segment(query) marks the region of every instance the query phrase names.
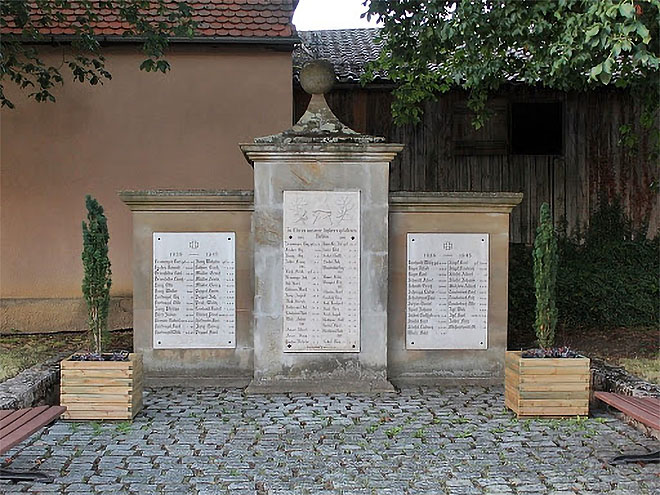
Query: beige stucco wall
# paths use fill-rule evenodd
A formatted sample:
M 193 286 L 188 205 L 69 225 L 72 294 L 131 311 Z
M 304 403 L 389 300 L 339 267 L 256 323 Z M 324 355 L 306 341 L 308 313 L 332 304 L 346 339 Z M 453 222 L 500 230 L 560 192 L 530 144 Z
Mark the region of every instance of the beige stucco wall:
M 85 215 L 84 195 L 93 194 L 105 208 L 109 224 L 114 296 L 131 295 L 131 215 L 116 195 L 118 190 L 168 188 L 252 189 L 252 169 L 241 154 L 237 143 L 288 128 L 292 119 L 291 54 L 254 47 L 175 46 L 168 58 L 173 70 L 165 75 L 140 72 L 138 66 L 143 58 L 136 48 L 124 46 L 107 50 L 107 65 L 113 76 L 112 80 L 96 87 L 71 82 L 67 75 L 64 87 L 56 90 L 56 104 L 38 104 L 8 90 L 18 108 L 1 112 L 0 298 L 6 303 L 15 299 L 78 298 L 82 276 L 80 224 Z M 46 56 L 48 61 L 61 61 L 61 52 Z

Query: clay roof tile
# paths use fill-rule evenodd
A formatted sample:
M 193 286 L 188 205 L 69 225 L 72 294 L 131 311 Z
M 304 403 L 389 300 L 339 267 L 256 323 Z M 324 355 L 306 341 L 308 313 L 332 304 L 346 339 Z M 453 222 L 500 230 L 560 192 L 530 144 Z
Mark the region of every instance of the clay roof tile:
M 291 21 L 296 0 L 186 0 L 192 12 L 193 21 L 199 23 L 195 36 L 202 37 L 232 36 L 247 37 L 259 36 L 266 37 L 291 37 L 294 31 Z M 104 9 L 93 11 L 99 18 L 91 25 L 98 36 L 120 36 L 132 27 L 125 22 L 120 22 L 118 9 Z M 37 29 L 44 35 L 75 34 L 75 26 L 80 26 L 77 17 L 86 15 L 86 10 L 75 0 L 71 0 L 71 8 L 61 11 L 66 18 L 65 22 L 52 24 Z M 21 30 L 8 18 L 6 26 L 2 28 L 1 34 L 20 34 Z M 179 2 L 172 0 L 165 0 L 164 5 L 173 10 L 177 10 Z M 151 21 L 168 21 L 154 10 Z M 39 11 L 34 0 L 29 0 L 32 11 L 39 17 Z

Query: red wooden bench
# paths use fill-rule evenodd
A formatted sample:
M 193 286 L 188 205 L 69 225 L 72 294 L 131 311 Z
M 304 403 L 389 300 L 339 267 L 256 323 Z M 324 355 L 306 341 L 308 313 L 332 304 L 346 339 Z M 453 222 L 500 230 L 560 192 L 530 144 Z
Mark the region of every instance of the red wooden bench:
M 37 407 L 17 410 L 0 410 L 0 456 L 19 443 L 28 438 L 39 429 L 51 423 L 66 411 L 66 407 L 60 406 L 41 406 Z M 3 469 L 0 469 L 0 479 L 6 479 L 14 481 L 28 481 L 33 480 L 43 482 L 51 482 L 54 480 L 49 476 L 41 473 L 33 472 L 14 472 Z
M 660 431 L 660 398 L 650 397 L 633 397 L 614 393 L 598 391 L 594 393 L 595 397 L 621 412 L 625 415 L 636 420 L 652 429 Z M 616 457 L 609 463 L 614 464 L 619 464 L 629 462 L 660 462 L 660 451 L 648 454 L 634 455 L 628 455 Z

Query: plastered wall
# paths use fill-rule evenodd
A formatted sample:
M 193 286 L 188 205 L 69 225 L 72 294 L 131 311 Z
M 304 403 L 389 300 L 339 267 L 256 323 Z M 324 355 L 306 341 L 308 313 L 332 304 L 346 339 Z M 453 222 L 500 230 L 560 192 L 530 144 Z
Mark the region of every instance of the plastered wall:
M 138 68 L 143 57 L 134 47 L 122 46 L 107 50 L 107 65 L 114 78 L 96 88 L 66 80 L 64 86 L 56 90 L 57 103 L 39 104 L 8 88 L 17 109 L 1 111 L 0 196 L 0 294 L 2 317 L 0 330 L 63 330 L 84 325 L 84 319 L 66 317 L 81 294 L 81 222 L 85 215 L 84 194 L 93 194 L 105 208 L 109 224 L 114 298 L 131 296 L 131 215 L 116 195 L 118 190 L 172 188 L 252 189 L 252 170 L 237 147 L 239 143 L 289 127 L 292 118 L 291 54 L 254 47 L 175 46 L 167 57 L 173 69 L 166 75 L 140 72 Z M 21 303 L 39 307 L 42 317 L 24 319 Z M 124 316 L 110 315 L 116 326 L 131 326 Z M 61 53 L 53 51 L 44 57 L 50 62 L 61 61 Z M 52 318 L 52 312 L 63 311 L 61 317 Z

